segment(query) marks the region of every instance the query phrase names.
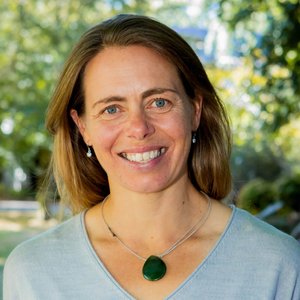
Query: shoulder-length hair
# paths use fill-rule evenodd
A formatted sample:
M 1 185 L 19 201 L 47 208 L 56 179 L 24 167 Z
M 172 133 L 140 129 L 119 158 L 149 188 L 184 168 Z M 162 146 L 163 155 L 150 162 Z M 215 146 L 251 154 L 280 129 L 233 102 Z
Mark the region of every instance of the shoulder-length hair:
M 80 39 L 67 60 L 48 108 L 46 123 L 46 127 L 54 137 L 53 153 L 49 169 L 54 176 L 60 197 L 65 202 L 69 205 L 72 211 L 76 213 L 93 206 L 103 200 L 109 193 L 109 188 L 107 176 L 94 154 L 92 158 L 86 157 L 87 147 L 75 124 L 70 116 L 70 111 L 75 108 L 80 116 L 84 113 L 85 107 L 84 102 L 83 77 L 86 65 L 100 52 L 105 48 L 112 46 L 120 46 L 141 45 L 156 51 L 176 66 L 186 92 L 192 102 L 199 95 L 203 98 L 202 111 L 200 125 L 196 133 L 197 141 L 191 148 L 188 161 L 189 178 L 197 190 L 204 192 L 212 198 L 220 200 L 228 194 L 231 188 L 231 178 L 229 164 L 231 145 L 231 137 L 228 119 L 222 103 L 209 80 L 205 71 L 198 57 L 186 41 L 174 31 L 165 25 L 148 17 L 135 15 L 119 15 L 90 28 Z

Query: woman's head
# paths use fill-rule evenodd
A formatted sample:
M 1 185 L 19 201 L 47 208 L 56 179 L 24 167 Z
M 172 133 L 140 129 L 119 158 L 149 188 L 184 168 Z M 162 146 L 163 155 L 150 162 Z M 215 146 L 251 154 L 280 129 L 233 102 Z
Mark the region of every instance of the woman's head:
M 109 192 L 108 178 L 106 173 L 99 163 L 95 155 L 91 158 L 86 157 L 87 145 L 70 115 L 71 111 L 75 110 L 79 117 L 83 117 L 86 111 L 84 82 L 86 66 L 100 53 L 114 47 L 143 46 L 157 53 L 175 67 L 185 92 L 192 104 L 202 98 L 202 111 L 200 125 L 195 130 L 197 142 L 191 148 L 188 159 L 188 173 L 191 181 L 196 188 L 205 192 L 213 198 L 220 199 L 226 196 L 230 189 L 230 175 L 228 163 L 230 152 L 230 138 L 228 122 L 223 107 L 210 82 L 197 56 L 186 42 L 172 30 L 160 23 L 144 16 L 126 15 L 119 15 L 92 28 L 84 34 L 73 50 L 65 66 L 49 107 L 47 119 L 47 128 L 54 136 L 54 145 L 52 165 L 61 198 L 68 201 L 74 212 L 94 205 L 103 199 Z
M 187 96 L 175 65 L 169 62 L 166 58 L 150 48 L 138 45 L 114 46 L 107 47 L 97 54 L 86 66 L 83 83 L 84 90 L 85 108 L 84 114 L 79 116 L 76 110 L 72 109 L 71 114 L 80 131 L 85 143 L 93 147 L 94 153 L 107 175 L 111 193 L 124 190 L 141 193 L 156 193 L 180 183 L 186 183 L 188 178 L 187 163 L 192 137 L 192 131 L 196 131 L 199 125 L 202 99 L 199 97 L 193 101 Z

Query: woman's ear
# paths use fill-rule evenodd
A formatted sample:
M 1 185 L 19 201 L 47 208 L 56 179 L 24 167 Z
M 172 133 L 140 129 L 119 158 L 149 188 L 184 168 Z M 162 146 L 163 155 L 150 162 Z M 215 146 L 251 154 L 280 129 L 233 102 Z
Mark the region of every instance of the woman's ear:
M 193 120 L 192 127 L 193 131 L 197 131 L 198 128 L 200 124 L 202 110 L 203 98 L 200 94 L 197 94 L 193 100 Z
M 83 118 L 79 116 L 78 115 L 77 111 L 74 109 L 72 109 L 70 113 L 71 116 L 78 129 L 84 140 L 87 145 L 91 145 L 89 144 L 90 139 L 88 133 L 86 129 L 86 126 Z

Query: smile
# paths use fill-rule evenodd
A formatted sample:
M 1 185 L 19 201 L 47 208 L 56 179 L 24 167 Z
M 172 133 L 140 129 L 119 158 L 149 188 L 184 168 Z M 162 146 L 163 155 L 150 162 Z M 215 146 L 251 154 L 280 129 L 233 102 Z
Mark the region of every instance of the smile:
M 120 155 L 124 158 L 128 160 L 133 162 L 144 163 L 148 162 L 162 155 L 166 150 L 166 148 L 162 148 L 158 150 L 156 150 L 140 153 L 121 153 Z

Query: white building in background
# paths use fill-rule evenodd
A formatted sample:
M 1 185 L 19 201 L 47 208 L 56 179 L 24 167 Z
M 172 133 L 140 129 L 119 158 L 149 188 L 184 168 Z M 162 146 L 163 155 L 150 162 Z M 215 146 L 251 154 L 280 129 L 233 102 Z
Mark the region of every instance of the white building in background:
M 195 20 L 199 20 L 199 26 L 191 27 L 187 27 L 173 26 L 172 28 L 187 40 L 194 49 L 204 64 L 212 64 L 220 68 L 234 68 L 240 64 L 241 50 L 242 41 L 229 34 L 224 25 L 220 21 L 217 15 L 218 5 L 216 4 L 211 4 L 209 9 L 204 8 L 204 0 L 190 0 L 186 12 L 189 17 Z
M 213 64 L 217 67 L 224 68 L 230 68 L 238 66 L 240 62 L 240 56 L 238 46 L 238 41 L 232 38 L 221 24 L 216 20 L 210 24 L 209 28 L 191 27 L 173 27 L 173 29 L 186 39 L 189 43 L 194 49 L 204 64 Z

